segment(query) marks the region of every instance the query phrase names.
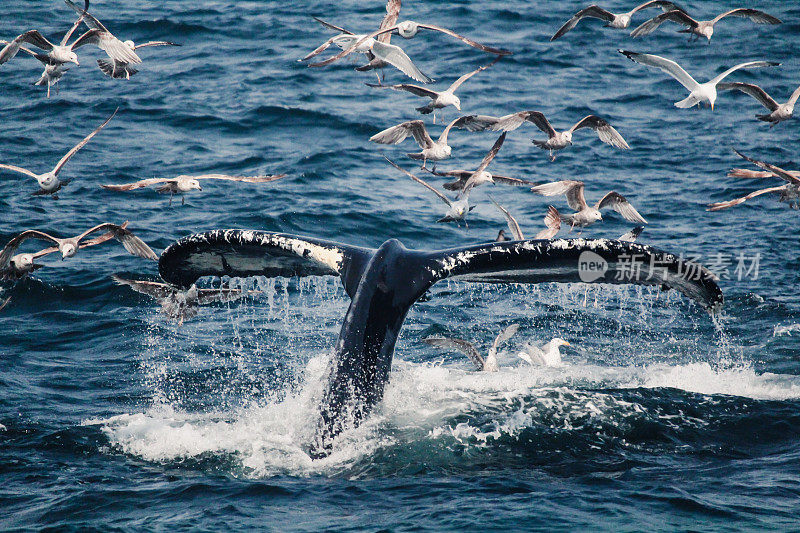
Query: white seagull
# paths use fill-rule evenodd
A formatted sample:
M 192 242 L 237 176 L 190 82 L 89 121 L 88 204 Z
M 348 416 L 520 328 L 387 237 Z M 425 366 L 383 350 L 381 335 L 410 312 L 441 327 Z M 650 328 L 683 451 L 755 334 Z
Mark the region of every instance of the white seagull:
M 658 28 L 665 21 L 675 22 L 686 27 L 685 31 L 680 29 L 680 33 L 687 33 L 696 38 L 706 37 L 709 42 L 714 32 L 714 25 L 722 19 L 729 16 L 747 18 L 757 24 L 780 24 L 781 20 L 760 10 L 744 8 L 738 8 L 727 11 L 708 21 L 697 21 L 681 10 L 672 10 L 656 16 L 632 31 L 631 36 L 636 38 L 648 35 Z
M 555 338 L 540 347 L 528 342 L 517 355 L 521 359 L 527 362 L 531 365 L 539 365 L 549 367 L 559 367 L 563 366 L 562 359 L 559 349 L 562 346 L 571 346 L 570 343 L 560 338 Z
M 52 243 L 56 246 L 40 251 L 49 253 L 60 252 L 63 260 L 72 257 L 81 249 L 98 244 L 114 238 L 119 241 L 130 254 L 143 258 L 157 261 L 158 257 L 149 246 L 127 229 L 127 223 L 120 225 L 105 223 L 96 226 L 75 237 L 67 238 L 57 238 L 37 230 L 26 230 L 11 239 L 0 252 L 0 268 L 6 268 L 10 266 L 12 257 L 23 242 L 29 239 L 37 239 Z M 98 231 L 106 231 L 112 235 L 104 235 L 96 239 L 84 241 L 85 237 Z M 37 255 L 46 255 L 44 252 Z
M 410 134 L 422 149 L 420 153 L 410 153 L 406 155 L 412 159 L 423 161 L 422 168 L 426 168 L 427 160 L 440 161 L 450 157 L 452 149 L 447 143 L 448 134 L 453 127 L 458 128 L 465 117 L 460 117 L 448 124 L 435 142 L 428 133 L 422 120 L 408 121 L 386 129 L 370 137 L 369 141 L 381 144 L 399 144 Z
M 103 189 L 115 191 L 128 191 L 142 188 L 157 184 L 164 184 L 155 190 L 160 193 L 170 193 L 170 198 L 169 205 L 171 206 L 172 199 L 174 194 L 181 194 L 181 201 L 184 206 L 184 199 L 183 194 L 195 190 L 202 191 L 200 184 L 200 180 L 212 179 L 237 182 L 258 183 L 265 183 L 277 180 L 286 176 L 286 174 L 271 175 L 247 177 L 245 176 L 233 176 L 221 174 L 208 174 L 199 176 L 185 175 L 180 175 L 174 178 L 152 178 L 126 184 L 106 185 L 100 185 Z
M 556 40 L 571 30 L 584 18 L 595 18 L 603 20 L 607 22 L 606 27 L 618 29 L 624 29 L 629 27 L 632 16 L 641 10 L 656 7 L 660 7 L 665 11 L 681 9 L 672 2 L 660 0 L 650 0 L 636 7 L 632 10 L 628 12 L 618 14 L 612 13 L 596 5 L 592 5 L 579 11 L 570 19 L 551 37 L 550 41 Z
M 4 164 L 0 164 L 0 168 L 9 170 L 29 176 L 37 180 L 40 188 L 41 189 L 31 194 L 36 195 L 53 195 L 53 198 L 58 199 L 57 192 L 64 186 L 68 184 L 71 180 L 59 180 L 58 175 L 66 163 L 100 131 L 106 126 L 115 115 L 118 110 L 117 108 L 109 118 L 68 152 L 56 165 L 51 171 L 41 174 L 37 174 L 29 170 L 16 166 Z
M 454 221 L 458 224 L 459 221 L 464 221 L 467 228 L 466 217 L 471 210 L 476 206 L 469 206 L 469 194 L 472 186 L 463 189 L 459 194 L 456 200 L 452 201 L 428 183 L 399 166 L 387 158 L 386 159 L 389 163 L 418 183 L 429 189 L 433 193 L 449 207 L 444 217 L 440 218 L 436 223 L 442 223 Z
M 741 69 L 757 68 L 781 65 L 777 62 L 763 61 L 753 61 L 739 64 L 727 70 L 705 83 L 699 83 L 674 61 L 655 55 L 638 53 L 622 50 L 617 50 L 634 62 L 659 69 L 673 77 L 691 93 L 688 97 L 674 104 L 677 108 L 690 108 L 703 102 L 708 103 L 713 111 L 717 95 L 717 85 L 730 74 Z
M 551 239 L 559 230 L 561 226 L 559 217 L 553 216 L 551 212 L 555 209 L 551 206 L 544 220 L 546 228 L 537 234 L 533 239 Z M 491 200 L 499 211 L 502 213 L 506 220 L 508 228 L 514 240 L 526 240 L 516 219 L 512 216 L 510 212 L 490 197 Z M 505 235 L 504 231 L 501 229 L 496 240 L 499 242 L 509 240 Z
M 198 314 L 199 307 L 208 303 L 224 301 L 232 301 L 243 296 L 243 291 L 239 289 L 222 288 L 218 289 L 199 289 L 193 284 L 188 290 L 181 290 L 165 283 L 142 280 L 129 280 L 113 274 L 112 279 L 119 285 L 127 286 L 136 291 L 154 299 L 160 304 L 162 313 L 168 318 L 176 321 L 180 327 L 185 320 L 191 319 Z
M 800 86 L 797 87 L 786 103 L 780 104 L 771 97 L 760 87 L 754 84 L 737 82 L 733 83 L 722 83 L 718 84 L 718 90 L 738 90 L 753 97 L 766 108 L 771 112 L 771 113 L 755 115 L 760 121 L 769 122 L 773 126 L 783 121 L 793 118 L 794 107 L 800 95 Z
M 50 56 L 32 51 L 27 48 L 20 46 L 18 51 L 22 51 L 30 55 L 42 63 L 45 69 L 37 82 L 33 82 L 35 86 L 47 86 L 47 98 L 50 98 L 51 91 L 51 87 L 55 85 L 58 92 L 58 83 L 66 72 L 69 70 L 65 63 L 61 63 L 53 60 Z M 0 44 L 8 45 L 8 41 L 0 40 Z
M 800 208 L 800 178 L 797 173 L 791 173 L 771 164 L 761 161 L 752 159 L 736 150 L 734 150 L 739 156 L 768 172 L 768 176 L 755 173 L 759 175 L 739 175 L 736 177 L 759 178 L 777 177 L 786 181 L 785 185 L 767 188 L 755 191 L 743 197 L 724 202 L 713 203 L 708 205 L 708 211 L 717 211 L 741 204 L 750 199 L 765 194 L 772 193 L 779 194 L 779 201 L 787 203 L 791 208 L 796 209 Z M 733 171 L 730 175 L 734 175 Z
M 49 59 L 48 64 L 57 65 L 62 65 L 66 63 L 80 64 L 74 50 L 84 45 L 89 44 L 88 40 L 92 32 L 87 32 L 80 37 L 71 45 L 66 44 L 84 19 L 81 15 L 65 34 L 58 45 L 54 45 L 37 30 L 31 30 L 20 35 L 10 42 L 2 41 L 5 46 L 0 52 L 0 64 L 5 63 L 15 57 L 21 49 L 31 52 L 21 46 L 25 42 L 48 52 L 45 57 Z
M 90 43 L 96 45 L 108 55 L 113 60 L 129 64 L 140 64 L 142 61 L 136 53 L 132 45 L 122 41 L 115 36 L 96 18 L 92 15 L 88 13 L 89 4 L 89 0 L 85 0 L 85 5 L 83 9 L 79 8 L 75 3 L 70 0 L 64 2 L 81 16 L 83 21 L 93 32 L 88 32 L 78 40 L 80 41 L 86 39 L 86 44 Z
M 608 193 L 592 207 L 587 204 L 584 194 L 584 182 L 575 180 L 563 180 L 536 186 L 531 188 L 531 192 L 545 196 L 551 196 L 566 195 L 568 205 L 576 213 L 565 215 L 556 214 L 573 228 L 577 227 L 582 228 L 602 220 L 601 209 L 611 208 L 620 214 L 628 221 L 646 224 L 646 221 L 628 201 L 625 197 L 614 191 Z
M 505 131 L 496 141 L 490 150 L 483 159 L 478 168 L 474 171 L 467 174 L 460 174 L 457 181 L 444 184 L 444 189 L 451 190 L 461 191 L 487 183 L 495 184 L 494 176 L 486 170 L 486 169 L 496 156 L 503 144 L 506 136 Z M 431 172 L 437 175 L 443 175 L 433 171 Z
M 422 340 L 427 344 L 435 347 L 458 351 L 466 355 L 477 367 L 479 371 L 492 372 L 497 372 L 499 369 L 496 356 L 499 347 L 516 333 L 519 327 L 518 324 L 512 324 L 504 329 L 498 334 L 489 350 L 486 358 L 483 357 L 472 343 L 463 339 L 446 337 L 428 337 Z
M 452 105 L 461 112 L 461 101 L 454 93 L 461 85 L 473 76 L 495 64 L 501 55 L 491 63 L 475 70 L 460 77 L 454 82 L 444 91 L 436 91 L 412 84 L 402 84 L 388 85 L 367 83 L 366 85 L 374 88 L 391 89 L 399 91 L 405 91 L 417 96 L 430 98 L 431 102 L 421 107 L 415 109 L 422 114 L 428 114 L 433 113 L 433 123 L 436 124 L 436 110 Z
M 115 79 L 129 79 L 140 71 L 130 66 L 129 63 L 109 58 L 97 59 L 98 66 L 105 75 Z M 153 41 L 135 45 L 133 41 L 129 40 L 124 42 L 134 50 L 141 48 L 156 46 L 181 46 L 180 44 L 164 41 Z

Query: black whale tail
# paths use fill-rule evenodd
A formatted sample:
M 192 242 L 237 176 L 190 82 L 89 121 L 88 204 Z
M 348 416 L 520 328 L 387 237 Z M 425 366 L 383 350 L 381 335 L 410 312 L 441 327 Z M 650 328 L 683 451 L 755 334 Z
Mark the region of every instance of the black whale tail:
M 247 230 L 219 230 L 187 237 L 168 247 L 159 260 L 159 270 L 165 281 L 185 288 L 203 276 L 284 276 L 339 275 L 351 300 L 328 370 L 328 376 L 320 407 L 319 425 L 309 453 L 316 458 L 331 453 L 335 437 L 348 427 L 356 426 L 381 399 L 389 375 L 395 343 L 408 310 L 436 282 L 445 279 L 482 283 L 635 283 L 677 290 L 711 311 L 721 306 L 723 297 L 713 275 L 703 267 L 643 244 L 602 239 L 570 239 L 497 242 L 434 252 L 408 250 L 395 240 L 389 240 L 376 250 L 290 235 Z

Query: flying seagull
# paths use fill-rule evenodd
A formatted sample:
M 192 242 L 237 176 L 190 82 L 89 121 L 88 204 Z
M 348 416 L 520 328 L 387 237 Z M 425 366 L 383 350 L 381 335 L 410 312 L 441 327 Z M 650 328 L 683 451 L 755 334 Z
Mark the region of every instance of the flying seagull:
M 472 115 L 463 117 L 456 127 L 470 131 L 512 131 L 517 129 L 526 122 L 530 122 L 548 135 L 548 139 L 544 141 L 533 139 L 532 142 L 538 147 L 550 152 L 551 161 L 555 160 L 554 151 L 563 149 L 573 144 L 572 137 L 575 131 L 585 128 L 592 128 L 597 134 L 601 141 L 617 148 L 624 149 L 629 149 L 630 147 L 618 131 L 605 120 L 595 115 L 586 116 L 566 131 L 557 132 L 542 113 L 537 111 L 523 111 L 500 117 L 482 115 Z
M 592 207 L 587 204 L 584 195 L 584 182 L 575 180 L 563 180 L 532 187 L 531 192 L 545 196 L 566 195 L 568 205 L 576 213 L 565 215 L 558 215 L 563 221 L 570 224 L 571 228 L 578 227 L 582 228 L 602 220 L 601 209 L 612 208 L 629 221 L 639 223 L 646 224 L 647 222 L 629 202 L 621 195 L 614 191 L 608 193 Z
M 540 347 L 528 342 L 517 355 L 521 359 L 527 362 L 531 365 L 539 365 L 549 367 L 558 367 L 563 366 L 562 359 L 559 349 L 562 346 L 571 347 L 570 343 L 560 338 L 555 338 Z
M 9 170 L 29 176 L 37 180 L 40 188 L 41 189 L 31 194 L 36 195 L 53 195 L 53 198 L 58 199 L 57 192 L 64 186 L 68 184 L 71 180 L 59 180 L 58 175 L 66 163 L 101 130 L 105 127 L 116 114 L 119 108 L 116 109 L 108 119 L 69 151 L 56 165 L 51 171 L 41 174 L 37 174 L 26 169 L 12 165 L 0 164 L 0 168 Z
M 206 175 L 195 176 L 187 175 L 180 175 L 174 178 L 151 178 L 125 184 L 117 184 L 101 185 L 101 187 L 107 190 L 118 191 L 128 191 L 142 188 L 157 184 L 164 184 L 155 190 L 160 193 L 170 193 L 170 198 L 169 205 L 171 206 L 172 199 L 174 194 L 182 194 L 181 202 L 184 206 L 184 199 L 183 194 L 194 190 L 202 191 L 199 180 L 212 179 L 238 182 L 257 183 L 265 183 L 277 180 L 286 176 L 286 174 L 270 175 L 249 177 L 243 176 L 234 176 L 219 174 L 210 174 Z
M 18 51 L 22 51 L 30 55 L 42 63 L 45 69 L 37 82 L 33 82 L 35 86 L 47 86 L 47 98 L 50 98 L 51 91 L 51 87 L 55 85 L 58 90 L 57 84 L 68 70 L 64 63 L 57 62 L 47 55 L 38 53 L 21 46 Z M 0 40 L 0 44 L 8 45 L 8 41 Z
M 425 168 L 428 160 L 439 161 L 450 157 L 452 148 L 447 143 L 448 134 L 453 127 L 458 127 L 466 117 L 460 117 L 448 124 L 435 142 L 428 133 L 422 120 L 408 121 L 386 129 L 370 137 L 369 141 L 381 144 L 399 144 L 410 134 L 422 149 L 420 153 L 411 153 L 407 154 L 411 159 L 424 161 L 421 168 Z
M 617 50 L 622 54 L 637 63 L 660 69 L 674 78 L 691 92 L 687 98 L 674 104 L 677 108 L 690 108 L 703 102 L 708 103 L 713 111 L 717 95 L 717 85 L 726 77 L 737 70 L 773 66 L 777 66 L 781 63 L 768 61 L 754 61 L 739 64 L 727 70 L 705 83 L 699 83 L 674 61 L 656 55 L 636 53 L 622 50 Z
M 456 191 L 463 189 L 466 182 L 472 175 L 475 171 L 464 170 L 460 169 L 454 170 L 440 170 L 434 169 L 425 169 L 433 175 L 444 177 L 451 177 L 456 178 L 456 181 L 446 183 L 442 186 L 447 190 Z M 527 180 L 498 175 L 491 173 L 492 183 L 499 183 L 514 186 L 534 186 L 540 183 Z
M 22 47 L 23 43 L 30 44 L 48 52 L 45 56 L 48 60 L 47 64 L 56 65 L 62 65 L 66 63 L 80 64 L 74 50 L 84 45 L 89 44 L 88 40 L 91 35 L 90 31 L 80 37 L 71 45 L 66 44 L 84 19 L 81 15 L 63 37 L 58 46 L 48 40 L 37 30 L 30 30 L 20 35 L 10 42 L 2 41 L 5 46 L 0 52 L 0 64 L 5 63 L 15 57 L 21 49 L 33 53 Z M 38 57 L 40 61 L 45 62 Z
M 487 46 L 477 42 L 446 28 L 435 25 L 418 23 L 414 21 L 405 21 L 390 27 L 381 29 L 368 35 L 364 36 L 339 53 L 327 59 L 317 63 L 309 64 L 313 67 L 319 67 L 327 65 L 346 56 L 354 51 L 361 51 L 361 48 L 372 43 L 372 52 L 375 53 L 375 46 L 374 39 L 381 35 L 395 32 L 401 37 L 405 39 L 410 39 L 417 35 L 420 29 L 424 29 L 441 32 L 456 38 L 468 45 L 485 52 L 500 55 L 511 55 L 510 51 Z
M 109 56 L 113 60 L 129 64 L 139 64 L 142 62 L 131 45 L 122 41 L 115 36 L 96 18 L 92 15 L 88 13 L 89 4 L 89 0 L 85 0 L 85 5 L 83 9 L 79 8 L 75 3 L 70 0 L 64 2 L 81 16 L 83 21 L 92 31 L 88 32 L 78 40 L 81 41 L 85 40 L 85 44 L 95 44 Z
M 629 28 L 632 16 L 641 10 L 656 7 L 661 7 L 664 11 L 675 10 L 681 10 L 678 6 L 672 2 L 659 0 L 650 0 L 636 7 L 632 10 L 626 13 L 614 14 L 596 5 L 592 5 L 579 11 L 560 28 L 553 36 L 550 41 L 556 40 L 574 28 L 584 18 L 596 18 L 607 22 L 606 27 L 621 29 Z
M 387 158 L 385 158 L 390 164 L 408 176 L 413 180 L 427 188 L 448 206 L 448 210 L 444 217 L 440 218 L 436 223 L 441 223 L 454 221 L 458 224 L 459 221 L 464 221 L 467 228 L 466 217 L 475 206 L 469 206 L 469 195 L 471 187 L 463 189 L 459 194 L 456 200 L 452 201 L 428 183 L 399 166 Z
M 109 58 L 97 59 L 98 66 L 105 75 L 115 79 L 129 79 L 140 71 L 130 66 L 129 63 Z M 145 47 L 160 46 L 181 46 L 180 44 L 164 41 L 153 41 L 135 45 L 133 41 L 129 40 L 124 43 L 134 50 Z
M 508 228 L 514 240 L 526 240 L 517 221 L 510 212 L 490 197 L 491 200 L 505 218 L 507 223 Z M 537 239 L 550 239 L 557 233 L 560 228 L 560 218 L 552 216 L 551 211 L 555 209 L 551 207 L 544 219 L 546 229 L 539 232 L 534 238 Z M 499 242 L 509 240 L 505 235 L 504 231 L 501 229 L 496 240 Z
M 739 156 L 770 173 L 769 177 L 774 176 L 782 179 L 787 182 L 785 185 L 767 188 L 755 191 L 743 197 L 724 202 L 713 203 L 708 206 L 708 211 L 716 211 L 728 208 L 742 203 L 754 197 L 769 193 L 775 193 L 779 194 L 779 201 L 788 203 L 791 208 L 796 209 L 800 208 L 800 179 L 795 173 L 791 173 L 771 164 L 748 157 L 736 150 L 734 150 Z M 761 176 L 745 176 L 748 177 L 763 177 Z
M 218 289 L 198 289 L 194 283 L 185 291 L 165 283 L 142 280 L 129 280 L 113 274 L 112 279 L 119 285 L 127 286 L 136 291 L 154 299 L 160 304 L 162 313 L 168 318 L 176 321 L 180 327 L 183 322 L 196 316 L 200 306 L 213 302 L 232 301 L 243 296 L 243 291 L 239 289 L 222 288 Z
M 671 10 L 661 14 L 647 21 L 631 32 L 631 36 L 635 38 L 646 36 L 653 32 L 665 21 L 672 21 L 686 27 L 681 33 L 688 33 L 692 37 L 699 38 L 706 37 L 709 42 L 714 32 L 714 25 L 722 19 L 729 16 L 747 18 L 757 24 L 780 24 L 781 20 L 762 11 L 748 8 L 738 8 L 727 11 L 708 21 L 697 21 L 681 10 Z
M 733 83 L 722 83 L 718 84 L 718 90 L 738 90 L 753 97 L 766 108 L 771 112 L 771 113 L 755 115 L 760 120 L 766 122 L 771 122 L 771 127 L 783 121 L 792 119 L 795 104 L 800 96 L 800 86 L 798 86 L 792 94 L 787 102 L 783 104 L 779 104 L 760 87 L 754 84 L 737 82 Z
M 313 17 L 325 27 L 339 32 L 339 34 L 329 39 L 324 43 L 299 61 L 306 61 L 317 55 L 326 49 L 333 43 L 343 49 L 349 46 L 365 35 L 356 35 L 352 32 L 341 27 L 333 25 L 318 18 Z M 384 29 L 395 25 L 398 18 L 401 6 L 401 0 L 388 0 L 386 6 L 386 14 L 383 19 L 379 28 Z M 376 56 L 371 50 L 364 51 L 370 61 L 366 64 L 355 69 L 358 71 L 367 71 L 380 69 L 382 73 L 385 67 L 392 64 Z M 379 35 L 375 40 L 386 45 L 390 45 L 391 37 L 391 33 Z M 387 52 L 392 49 L 378 47 L 380 50 Z M 377 77 L 379 82 L 382 80 L 382 75 Z
M 52 243 L 56 246 L 41 251 L 46 253 L 60 252 L 63 260 L 75 255 L 78 250 L 104 242 L 112 238 L 118 240 L 129 253 L 138 257 L 157 261 L 158 257 L 151 248 L 126 228 L 127 224 L 121 225 L 105 223 L 96 226 L 75 237 L 61 239 L 37 230 L 26 230 L 16 236 L 9 241 L 0 253 L 0 268 L 4 268 L 9 266 L 11 258 L 22 243 L 29 239 L 37 239 Z M 110 237 L 104 236 L 94 240 L 84 241 L 85 237 L 98 231 L 105 231 L 112 233 Z
M 446 337 L 428 337 L 422 340 L 427 344 L 439 348 L 458 351 L 466 355 L 477 367 L 479 371 L 492 372 L 498 372 L 498 366 L 496 357 L 499 346 L 513 336 L 519 328 L 518 324 L 512 324 L 504 329 L 498 334 L 489 350 L 486 359 L 481 355 L 473 344 L 463 339 Z
M 495 64 L 501 56 L 498 56 L 492 63 L 482 66 L 475 70 L 460 77 L 454 82 L 444 91 L 439 92 L 416 85 L 412 84 L 402 84 L 388 85 L 367 83 L 366 85 L 374 88 L 391 89 L 399 91 L 405 91 L 417 96 L 430 98 L 431 102 L 421 107 L 415 109 L 422 114 L 428 114 L 433 113 L 433 123 L 436 124 L 436 110 L 445 108 L 450 105 L 461 111 L 461 103 L 459 97 L 454 94 L 457 89 L 465 82 L 473 76 Z
M 453 171 L 459 173 L 457 181 L 444 184 L 444 189 L 460 191 L 487 183 L 495 183 L 493 175 L 485 170 L 496 156 L 503 144 L 506 136 L 505 131 L 495 142 L 490 150 L 483 159 L 479 166 L 474 172 L 461 173 L 465 171 Z

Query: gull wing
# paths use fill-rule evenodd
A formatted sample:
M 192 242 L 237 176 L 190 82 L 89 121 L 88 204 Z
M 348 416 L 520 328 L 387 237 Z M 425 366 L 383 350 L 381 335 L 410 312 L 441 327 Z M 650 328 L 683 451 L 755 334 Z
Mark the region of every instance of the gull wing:
M 405 52 L 398 46 L 377 41 L 372 46 L 371 50 L 375 57 L 382 60 L 398 69 L 405 74 L 418 82 L 429 83 L 433 81 L 433 79 L 424 74 L 411 60 Z
M 755 191 L 743 197 L 724 202 L 708 204 L 708 211 L 717 211 L 738 205 L 750 199 L 765 194 L 783 192 L 789 186 L 785 185 L 780 186 L 763 189 Z
M 205 174 L 207 175 L 191 176 L 178 176 L 175 180 L 184 177 L 198 180 L 211 179 L 231 181 L 253 183 L 265 183 L 278 180 L 286 176 L 286 174 L 268 175 L 247 177 L 249 176 L 235 176 L 220 174 Z
M 389 85 L 366 83 L 366 85 L 373 88 L 390 89 L 401 91 L 405 91 L 421 97 L 426 97 L 434 99 L 440 94 L 430 89 L 416 85 L 410 84 L 401 84 Z
M 157 261 L 158 257 L 150 247 L 126 228 L 127 224 L 122 226 L 111 223 L 102 223 L 84 232 L 77 237 L 79 242 L 85 237 L 92 233 L 102 230 L 107 230 L 111 232 L 114 238 L 118 240 L 129 253 L 138 257 Z
M 332 37 L 327 40 L 320 45 L 311 52 L 302 58 L 297 61 L 306 61 L 314 57 L 329 48 L 334 41 L 339 35 Z
M 711 21 L 712 25 L 717 23 L 722 19 L 729 16 L 744 18 L 748 18 L 753 22 L 757 24 L 779 24 L 783 21 L 762 11 L 755 9 L 739 8 L 737 9 L 733 9 L 717 16 Z
M 353 33 L 341 27 L 335 25 L 331 23 L 325 21 L 315 16 L 311 17 L 325 27 L 341 33 L 349 35 L 353 35 Z
M 489 351 L 489 355 L 496 355 L 498 349 L 500 345 L 508 340 L 516 334 L 519 328 L 519 324 L 512 324 L 500 331 L 496 337 Z
M 135 182 L 124 184 L 111 184 L 101 185 L 102 189 L 117 191 L 128 191 L 146 187 L 151 185 L 168 182 L 174 182 L 175 178 L 149 178 L 151 179 L 146 179 Z
M 103 123 L 76 145 L 64 156 L 62 158 L 53 169 L 53 174 L 58 175 L 58 174 L 66 163 L 99 132 L 114 118 L 119 108 L 117 108 L 108 119 L 106 119 Z
M 452 206 L 451 201 L 447 197 L 432 186 L 423 180 L 417 177 L 408 171 L 399 166 L 389 159 L 384 156 L 385 159 L 393 166 L 397 169 L 404 173 L 408 176 L 413 180 L 419 183 L 431 191 L 448 206 Z
M 617 50 L 622 54 L 629 58 L 631 61 L 662 70 L 677 80 L 688 90 L 693 92 L 699 88 L 700 84 L 675 62 L 666 58 L 657 55 L 637 53 L 623 50 Z
M 625 197 L 614 191 L 611 191 L 604 196 L 594 207 L 599 210 L 610 207 L 624 217 L 628 221 L 640 223 L 647 223 L 646 221 L 638 212 L 627 200 Z
M 631 16 L 641 10 L 653 7 L 658 7 L 662 8 L 664 12 L 675 10 L 680 11 L 685 11 L 677 5 L 671 1 L 657 0 L 651 0 L 639 5 L 630 12 Z
M 496 156 L 503 144 L 507 134 L 504 132 L 495 142 L 491 149 L 483 159 L 481 163 L 466 182 L 462 190 L 462 195 L 467 193 L 474 185 L 474 182 L 477 175 L 484 171 Z
M 628 242 L 632 242 L 636 241 L 643 231 L 645 226 L 636 226 L 631 230 L 618 238 L 619 241 Z
M 794 106 L 800 97 L 800 86 L 798 86 L 792 94 L 787 103 L 791 106 Z
M 493 180 L 498 183 L 502 183 L 506 185 L 517 186 L 535 186 L 540 184 L 537 182 L 510 177 L 492 174 Z
M 427 344 L 434 347 L 457 351 L 466 355 L 479 369 L 483 370 L 485 363 L 485 359 L 479 353 L 473 344 L 463 339 L 446 337 L 428 337 L 421 340 Z
M 24 174 L 28 176 L 38 180 L 38 176 L 34 173 L 26 169 L 12 165 L 4 164 L 0 164 L 0 168 L 5 169 Z
M 575 180 L 564 180 L 560 181 L 548 183 L 532 187 L 531 192 L 545 196 L 557 196 L 565 193 L 569 207 L 575 211 L 580 211 L 586 208 L 587 205 L 584 194 L 584 182 Z
M 11 239 L 0 252 L 0 268 L 4 268 L 8 266 L 11 258 L 15 255 L 16 250 L 20 247 L 22 243 L 29 239 L 35 239 L 53 243 L 57 246 L 60 244 L 60 240 L 45 233 L 37 230 L 26 230 Z
M 742 63 L 728 69 L 708 82 L 712 84 L 716 85 L 726 77 L 737 70 L 743 69 L 758 68 L 772 66 L 779 66 L 780 62 L 764 61 L 753 61 Z
M 664 21 L 673 21 L 690 29 L 694 29 L 700 26 L 698 22 L 683 11 L 676 9 L 658 15 L 645 22 L 633 30 L 630 35 L 635 38 L 642 37 L 648 35 L 657 29 Z
M 498 56 L 497 58 L 487 65 L 482 66 L 475 70 L 459 77 L 456 81 L 451 84 L 447 90 L 447 92 L 453 93 L 465 82 L 473 76 L 478 73 L 483 71 L 497 63 L 502 56 Z
M 179 47 L 183 45 L 167 41 L 151 41 L 145 43 L 139 44 L 134 46 L 134 50 L 141 48 L 147 47 L 160 46 L 172 46 Z
M 398 19 L 401 7 L 401 0 L 388 0 L 386 6 L 386 14 L 382 20 L 379 28 L 383 30 L 384 29 L 394 27 Z M 381 42 L 388 43 L 391 38 L 391 32 L 388 33 L 384 33 L 378 36 L 377 40 Z
M 369 141 L 381 144 L 398 144 L 404 140 L 410 133 L 422 149 L 432 148 L 434 142 L 428 133 L 422 120 L 413 120 L 386 129 L 370 137 Z
M 490 47 L 477 42 L 457 33 L 452 30 L 431 24 L 417 24 L 418 28 L 423 28 L 443 33 L 452 36 L 470 46 L 485 52 L 502 56 L 503 55 L 510 55 L 513 53 L 507 50 Z
M 624 149 L 630 149 L 628 144 L 615 128 L 612 127 L 608 122 L 601 118 L 594 115 L 589 115 L 581 120 L 572 127 L 569 131 L 575 131 L 584 128 L 590 128 L 596 131 L 600 140 L 617 148 Z
M 500 212 L 502 213 L 506 220 L 509 229 L 511 233 L 515 240 L 525 240 L 517 220 L 510 214 L 511 213 L 499 204 L 490 196 L 490 199 Z
M 780 105 L 760 87 L 754 84 L 736 82 L 734 83 L 722 83 L 718 84 L 717 89 L 723 91 L 738 90 L 753 97 L 765 107 L 771 111 L 775 111 Z
M 540 231 L 535 237 L 535 239 L 551 239 L 561 230 L 561 218 L 559 213 L 554 206 L 548 206 L 548 211 L 543 220 L 546 227 L 546 229 Z
M 527 112 L 523 112 L 524 119 L 536 125 L 539 129 L 547 134 L 549 138 L 555 137 L 556 132 L 543 113 L 536 111 L 529 111 Z
M 1 311 L 7 307 L 11 300 L 11 296 L 0 302 L 0 311 Z
M 7 42 L 0 52 L 0 65 L 4 64 L 16 56 L 21 47 L 22 43 L 28 43 L 41 49 L 50 51 L 54 46 L 36 30 L 31 30 L 20 35 L 10 42 Z
M 117 275 L 111 275 L 112 279 L 119 285 L 127 286 L 140 293 L 151 297 L 157 300 L 167 298 L 176 292 L 178 290 L 164 283 L 142 280 L 132 280 L 123 278 Z
M 763 169 L 773 173 L 776 176 L 792 184 L 800 185 L 800 180 L 797 176 L 778 167 L 765 162 L 753 159 L 734 149 L 735 153 L 744 159 Z
M 83 15 L 81 14 L 68 31 L 64 35 L 60 42 L 60 46 L 66 46 L 69 40 L 73 34 L 77 29 L 83 21 Z
M 561 37 L 572 29 L 584 18 L 590 17 L 600 19 L 609 22 L 614 20 L 614 14 L 595 5 L 593 5 L 579 11 L 571 18 L 551 37 L 550 41 L 553 41 Z

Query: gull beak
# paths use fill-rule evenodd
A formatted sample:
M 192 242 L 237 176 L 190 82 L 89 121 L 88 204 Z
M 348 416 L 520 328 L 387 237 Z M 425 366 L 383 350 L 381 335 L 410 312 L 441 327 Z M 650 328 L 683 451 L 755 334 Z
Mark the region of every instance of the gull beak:
M 563 345 L 569 347 L 573 346 L 568 342 L 566 341 L 565 340 Z
M 713 113 L 714 107 L 714 102 L 711 102 L 710 107 L 711 105 L 711 110 Z
M 202 187 L 198 186 L 198 190 L 201 191 L 203 190 Z
M 461 110 L 460 104 L 456 104 L 455 106 L 460 112 Z

